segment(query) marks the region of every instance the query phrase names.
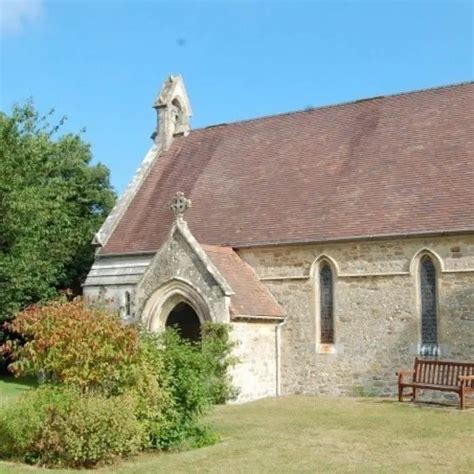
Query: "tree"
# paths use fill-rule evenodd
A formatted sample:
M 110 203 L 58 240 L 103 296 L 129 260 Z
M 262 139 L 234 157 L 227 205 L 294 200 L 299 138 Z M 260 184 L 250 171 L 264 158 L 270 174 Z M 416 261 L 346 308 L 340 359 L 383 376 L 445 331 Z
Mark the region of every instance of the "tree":
M 91 147 L 84 142 L 78 134 L 57 135 L 66 118 L 62 118 L 57 125 L 51 126 L 48 122 L 54 111 L 40 117 L 32 101 L 20 106 L 14 106 L 11 115 L 0 113 L 0 323 L 27 305 L 54 297 L 60 289 L 70 288 L 75 294 L 80 292 L 81 284 L 93 260 L 94 251 L 91 240 L 114 204 L 115 196 L 110 184 L 108 170 L 103 164 L 92 165 Z

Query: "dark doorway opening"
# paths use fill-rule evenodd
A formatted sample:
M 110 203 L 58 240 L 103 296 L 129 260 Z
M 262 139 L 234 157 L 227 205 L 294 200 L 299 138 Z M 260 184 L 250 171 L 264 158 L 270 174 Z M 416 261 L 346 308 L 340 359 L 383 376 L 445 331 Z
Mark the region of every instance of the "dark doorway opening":
M 190 341 L 196 342 L 200 340 L 201 334 L 201 324 L 198 316 L 193 308 L 185 302 L 181 302 L 174 307 L 174 308 L 170 313 L 166 321 L 166 327 L 172 327 L 176 328 L 182 337 Z

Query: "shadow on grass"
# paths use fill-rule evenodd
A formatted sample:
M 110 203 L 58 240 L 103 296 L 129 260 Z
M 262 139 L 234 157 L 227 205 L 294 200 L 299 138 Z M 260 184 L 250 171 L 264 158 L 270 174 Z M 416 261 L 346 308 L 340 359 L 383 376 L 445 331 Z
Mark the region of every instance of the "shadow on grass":
M 8 375 L 0 377 L 0 383 L 11 385 L 16 385 L 21 386 L 27 388 L 34 388 L 39 385 L 37 377 L 31 376 L 17 378 L 12 375 Z
M 454 400 L 418 400 L 414 402 L 413 401 L 405 400 L 404 402 L 400 402 L 395 398 L 376 399 L 371 397 L 369 398 L 364 398 L 358 399 L 358 402 L 363 403 L 371 403 L 404 407 L 418 408 L 419 409 L 427 408 L 434 409 L 432 408 L 445 409 L 453 409 L 457 410 L 459 408 L 458 401 Z M 471 406 L 467 400 L 467 405 L 466 409 L 474 408 L 474 404 Z
M 37 379 L 33 377 L 14 378 L 13 376 L 9 376 L 5 377 L 0 377 L 0 406 L 6 401 L 15 399 L 38 385 Z
M 359 403 L 366 403 L 373 404 L 371 403 L 382 404 L 391 404 L 389 405 L 399 404 L 398 399 L 390 397 L 390 398 L 386 397 L 382 398 L 383 397 L 375 397 L 369 396 L 371 397 L 359 397 L 355 400 Z

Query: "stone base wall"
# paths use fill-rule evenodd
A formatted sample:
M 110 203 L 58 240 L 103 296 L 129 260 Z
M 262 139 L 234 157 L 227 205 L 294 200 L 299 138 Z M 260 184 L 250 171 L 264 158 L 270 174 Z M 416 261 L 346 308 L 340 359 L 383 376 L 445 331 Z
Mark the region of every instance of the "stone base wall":
M 474 236 L 407 239 L 240 250 L 240 256 L 252 265 L 287 313 L 287 318 L 281 333 L 281 381 L 283 394 L 298 393 L 341 395 L 393 395 L 396 390 L 396 369 L 412 367 L 414 358 L 418 353 L 421 335 L 421 325 L 417 261 L 423 250 L 430 250 L 438 268 L 438 321 L 441 358 L 474 361 Z M 327 354 L 319 353 L 317 337 L 317 291 L 313 274 L 316 269 L 315 263 L 322 255 L 332 260 L 334 267 L 334 289 L 335 337 L 334 353 Z M 256 346 L 261 361 L 260 346 Z
M 233 382 L 240 392 L 236 402 L 239 403 L 266 397 L 277 395 L 277 366 L 276 343 L 276 328 L 274 324 L 266 323 L 233 322 L 231 334 L 233 339 L 238 342 L 234 354 L 239 358 L 240 363 L 236 365 L 232 372 Z

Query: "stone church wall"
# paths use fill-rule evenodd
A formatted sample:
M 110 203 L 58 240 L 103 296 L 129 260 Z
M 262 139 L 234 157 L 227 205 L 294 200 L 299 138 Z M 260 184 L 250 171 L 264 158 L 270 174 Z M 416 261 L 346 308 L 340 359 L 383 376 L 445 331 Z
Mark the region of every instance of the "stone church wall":
M 277 365 L 275 325 L 270 323 L 238 322 L 233 322 L 231 334 L 233 339 L 238 344 L 233 354 L 240 359 L 240 363 L 234 367 L 232 374 L 234 386 L 239 389 L 239 394 L 237 402 L 243 402 L 276 395 L 277 391 L 276 387 L 277 383 Z
M 338 395 L 392 395 L 396 389 L 396 369 L 410 368 L 419 350 L 420 332 L 420 318 L 418 276 L 416 269 L 417 254 L 424 249 L 432 251 L 438 266 L 438 317 L 441 358 L 460 360 L 474 360 L 474 235 L 467 236 L 370 241 L 239 250 L 240 256 L 250 263 L 287 313 L 286 321 L 281 330 L 281 386 L 283 395 L 297 392 Z M 317 292 L 313 276 L 315 260 L 322 256 L 332 260 L 335 267 L 334 286 L 335 336 L 334 354 L 318 352 L 316 317 Z

